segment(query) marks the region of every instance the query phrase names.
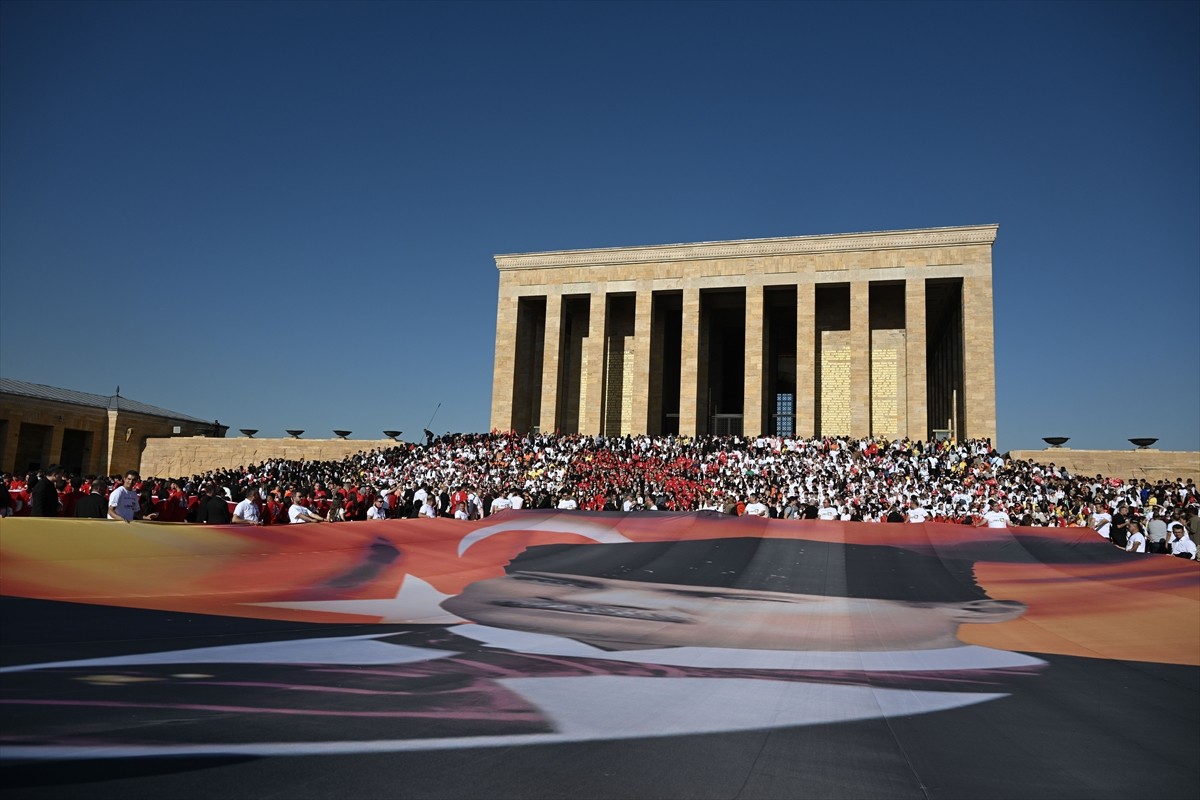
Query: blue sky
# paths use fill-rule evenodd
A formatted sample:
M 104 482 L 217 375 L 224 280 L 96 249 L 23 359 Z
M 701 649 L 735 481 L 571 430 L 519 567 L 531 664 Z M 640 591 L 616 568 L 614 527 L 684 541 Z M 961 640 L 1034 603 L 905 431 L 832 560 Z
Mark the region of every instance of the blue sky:
M 294 427 L 322 437 L 337 427 L 374 439 L 386 427 L 416 439 L 437 407 L 434 430 L 487 430 L 495 327 L 496 253 L 998 223 L 994 263 L 999 442 L 1002 448 L 1042 447 L 1041 436 L 1072 436 L 1071 447 L 1128 448 L 1128 437 L 1158 436 L 1161 449 L 1200 450 L 1200 5 L 1193 3 L 718 4 L 67 3 L 0 4 L 0 371 L 6 377 L 131 398 L 275 437 Z

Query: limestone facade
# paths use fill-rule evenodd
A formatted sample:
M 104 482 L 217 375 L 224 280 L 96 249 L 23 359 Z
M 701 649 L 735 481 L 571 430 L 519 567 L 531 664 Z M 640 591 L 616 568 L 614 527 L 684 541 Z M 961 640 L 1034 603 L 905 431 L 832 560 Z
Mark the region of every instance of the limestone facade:
M 995 376 L 993 363 L 992 250 L 998 225 L 958 227 L 501 255 L 494 257 L 500 275 L 491 415 L 492 429 L 618 435 L 629 433 L 781 433 L 930 438 L 936 430 L 949 429 L 959 437 L 996 439 Z

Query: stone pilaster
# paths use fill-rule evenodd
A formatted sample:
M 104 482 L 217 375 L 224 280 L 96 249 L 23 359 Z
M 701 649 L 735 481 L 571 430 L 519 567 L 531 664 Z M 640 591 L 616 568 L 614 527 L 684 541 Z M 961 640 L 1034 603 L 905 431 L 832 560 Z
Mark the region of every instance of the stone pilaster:
M 863 437 L 870 435 L 870 283 L 866 281 L 856 281 L 851 284 L 850 311 L 850 436 Z
M 747 436 L 758 436 L 764 432 L 763 417 L 764 395 L 764 385 L 768 371 L 763 363 L 764 351 L 764 287 L 750 276 L 751 280 L 745 290 L 745 352 L 743 418 L 743 434 Z
M 107 412 L 108 418 L 104 444 L 103 442 L 104 452 L 105 475 L 116 475 L 122 469 L 115 463 L 118 438 L 118 419 L 119 413 L 117 409 L 110 408 Z M 120 435 L 123 437 L 123 430 Z
M 635 308 L 633 353 L 634 352 L 631 419 L 631 432 L 640 433 L 648 430 L 651 380 L 650 359 L 653 295 L 648 283 L 640 283 L 635 296 Z
M 539 427 L 542 432 L 552 433 L 558 430 L 557 410 L 560 368 L 562 300 L 561 291 L 557 289 L 547 293 L 543 355 L 541 404 L 539 418 Z
M 958 432 L 959 438 L 989 438 L 996 447 L 997 441 L 995 373 L 994 366 L 993 292 L 990 269 L 985 276 L 965 276 L 962 290 L 964 339 L 963 343 L 964 399 L 965 419 L 964 430 Z
M 898 435 L 926 441 L 930 434 L 928 422 L 926 349 L 927 345 L 925 278 L 921 277 L 911 277 L 906 280 L 905 289 L 906 367 L 907 372 L 906 387 L 906 413 L 901 415 L 901 429 Z
M 607 295 L 604 283 L 594 285 L 590 296 L 589 331 L 586 343 L 588 372 L 585 404 L 580 413 L 581 419 L 580 432 L 586 434 L 599 434 L 602 428 L 604 387 L 606 359 L 605 344 Z
M 513 382 L 515 374 L 516 337 L 517 329 L 517 297 L 506 293 L 502 283 L 497 310 L 496 339 L 491 411 L 491 429 L 506 431 L 512 428 L 512 414 Z
M 700 365 L 699 361 L 700 339 L 700 292 L 698 288 L 687 287 L 683 291 L 682 317 L 680 398 L 679 419 L 679 433 L 683 436 L 694 436 L 697 430 L 698 390 Z
M 796 436 L 811 438 L 816 434 L 816 383 L 817 367 L 815 358 L 816 348 L 816 285 L 812 282 L 802 282 L 797 285 L 796 395 L 795 402 L 796 426 Z

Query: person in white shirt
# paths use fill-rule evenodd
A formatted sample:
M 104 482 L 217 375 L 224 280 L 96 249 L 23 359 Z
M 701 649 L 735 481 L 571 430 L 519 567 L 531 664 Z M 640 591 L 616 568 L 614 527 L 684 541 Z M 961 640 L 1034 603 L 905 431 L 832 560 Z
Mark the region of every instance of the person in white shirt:
M 761 503 L 756 494 L 749 494 L 748 501 L 744 512 L 746 516 L 768 517 L 769 513 L 767 506 Z
M 558 510 L 578 510 L 578 503 L 569 491 L 564 491 L 557 505 Z
M 1009 515 L 1003 510 L 1000 501 L 992 501 L 990 510 L 984 513 L 976 524 L 976 527 L 1001 528 L 1005 528 L 1009 526 L 1011 522 Z
M 907 522 L 916 524 L 926 522 L 929 516 L 929 512 L 915 498 L 910 501 L 910 508 L 906 511 Z
M 437 518 L 437 511 L 433 504 L 433 499 L 427 496 L 423 501 L 419 513 L 421 517 L 430 518 Z
M 1169 528 L 1173 538 L 1170 542 L 1170 551 L 1171 555 L 1184 558 L 1197 559 L 1197 546 L 1187 533 L 1185 528 L 1180 522 L 1173 522 Z
M 367 512 L 367 520 L 377 520 L 386 519 L 387 515 L 387 510 L 384 498 L 382 496 L 377 497 Z
M 839 514 L 838 510 L 830 501 L 826 501 L 818 508 L 817 517 L 819 520 L 832 521 L 838 518 Z
M 250 488 L 245 490 L 243 499 L 235 506 L 232 522 L 236 524 L 242 524 L 261 525 L 262 521 L 259 512 L 258 505 L 254 502 L 258 492 L 254 488 Z
M 108 515 L 110 519 L 131 522 L 140 515 L 140 505 L 138 495 L 134 490 L 134 486 L 139 478 L 139 473 L 135 470 L 130 470 L 125 473 L 123 484 L 115 489 L 109 497 L 108 502 Z
M 1103 537 L 1107 539 L 1110 535 L 1112 516 L 1108 509 L 1102 505 L 1097 504 L 1089 518 L 1088 525 Z
M 495 514 L 502 511 L 509 510 L 513 507 L 510 498 L 501 494 L 492 501 L 490 508 L 490 513 Z
M 515 490 L 510 492 L 508 499 L 510 504 L 510 508 L 514 510 L 521 510 L 524 505 L 524 497 Z
M 315 513 L 307 504 L 310 496 L 306 492 L 298 495 L 293 498 L 293 502 L 288 511 L 289 521 L 292 524 L 320 522 L 327 521 Z
M 1146 553 L 1146 537 L 1142 531 L 1140 522 L 1136 520 L 1130 520 L 1129 526 L 1126 551 L 1134 553 Z

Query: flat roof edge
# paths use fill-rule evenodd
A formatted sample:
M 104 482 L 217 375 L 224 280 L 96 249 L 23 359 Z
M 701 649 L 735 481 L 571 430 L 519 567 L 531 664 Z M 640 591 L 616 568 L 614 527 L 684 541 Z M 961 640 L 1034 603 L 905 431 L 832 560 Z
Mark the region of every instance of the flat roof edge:
M 494 255 L 496 266 L 501 270 L 579 266 L 596 266 L 624 263 L 647 263 L 732 257 L 749 257 L 873 249 L 907 249 L 925 247 L 943 247 L 970 244 L 993 244 L 1000 224 L 979 225 L 764 238 L 571 250 L 546 251 Z

